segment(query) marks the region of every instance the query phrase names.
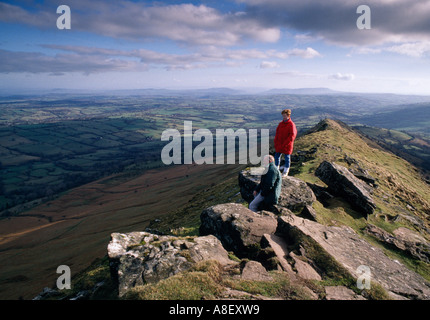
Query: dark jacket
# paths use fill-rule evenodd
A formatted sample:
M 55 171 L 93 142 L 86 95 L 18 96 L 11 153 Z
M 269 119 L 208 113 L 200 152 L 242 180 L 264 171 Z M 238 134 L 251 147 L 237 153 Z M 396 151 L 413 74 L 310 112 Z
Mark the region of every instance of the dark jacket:
M 261 176 L 260 182 L 254 191 L 260 192 L 264 199 L 264 206 L 269 207 L 272 205 L 277 204 L 281 191 L 282 182 L 282 178 L 280 172 L 274 164 L 273 162 L 269 164 L 267 173 Z
M 287 121 L 283 121 L 279 123 L 276 132 L 274 140 L 275 151 L 278 153 L 281 153 L 289 155 L 292 154 L 293 149 L 294 141 L 297 135 L 297 131 L 296 127 L 294 123 L 291 118 Z

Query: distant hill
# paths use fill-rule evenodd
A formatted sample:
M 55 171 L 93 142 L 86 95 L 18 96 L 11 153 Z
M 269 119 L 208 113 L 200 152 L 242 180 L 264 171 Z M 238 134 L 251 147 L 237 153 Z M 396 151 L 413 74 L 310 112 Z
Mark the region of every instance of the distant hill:
M 387 108 L 387 109 L 376 113 L 372 115 L 368 115 L 358 118 L 357 121 L 376 127 L 414 132 L 420 131 L 426 133 L 430 138 L 430 103 L 421 103 L 419 104 L 415 104 L 399 105 L 395 107 Z
M 327 88 L 307 88 L 289 89 L 285 88 L 287 89 L 273 89 L 266 91 L 262 92 L 261 94 L 267 95 L 278 94 L 289 94 L 310 95 L 327 95 L 331 94 L 331 95 L 335 94 L 340 95 L 346 94 L 346 93 L 329 89 Z
M 367 126 L 354 126 L 354 129 L 376 142 L 386 149 L 407 160 L 422 170 L 428 180 L 430 180 L 430 139 L 423 136 L 396 130 Z

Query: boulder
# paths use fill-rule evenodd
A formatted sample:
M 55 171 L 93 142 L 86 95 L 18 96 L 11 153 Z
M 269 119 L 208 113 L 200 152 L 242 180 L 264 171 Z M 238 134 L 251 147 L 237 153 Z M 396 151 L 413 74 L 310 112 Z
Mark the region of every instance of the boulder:
M 326 296 L 326 300 L 367 300 L 362 296 L 357 294 L 352 290 L 344 286 L 326 286 L 325 288 Z
M 413 231 L 407 228 L 401 227 L 393 231 L 393 234 L 373 225 L 370 224 L 365 227 L 365 232 L 375 237 L 380 241 L 394 246 L 398 249 L 404 251 L 409 254 L 413 257 L 427 263 L 430 263 L 430 245 L 428 241 L 420 235 Z
M 371 245 L 356 234 L 353 229 L 347 227 L 325 226 L 312 221 L 292 215 L 279 217 L 277 234 L 286 239 L 291 246 L 296 242 L 303 246 L 300 251 L 316 265 L 320 274 L 332 271 L 335 264 L 326 262 L 330 259 L 342 268 L 336 271 L 342 270 L 357 280 L 362 274 L 362 266 L 369 267 L 371 280 L 377 282 L 394 297 L 405 297 L 415 299 L 430 299 L 430 283 L 421 276 L 410 270 L 398 261 L 388 258 L 382 250 Z M 318 253 L 317 257 L 311 256 Z M 308 248 L 305 246 L 315 246 Z
M 211 234 L 217 237 L 221 242 L 226 250 L 232 251 L 240 258 L 248 257 L 251 258 L 257 253 L 260 247 L 260 240 L 265 233 L 269 234 L 274 233 L 277 227 L 277 220 L 273 214 L 269 212 L 265 212 L 265 214 L 259 214 L 252 211 L 240 204 L 232 203 L 227 203 L 213 206 L 206 209 L 201 213 L 201 225 L 199 231 L 201 235 L 207 235 Z
M 294 266 L 293 266 L 296 271 L 298 276 L 303 279 L 321 281 L 322 279 L 321 277 L 310 264 L 303 260 L 293 252 L 290 252 L 289 255 L 294 261 Z
M 324 205 L 326 207 L 330 205 L 330 200 L 333 199 L 334 196 L 329 193 L 328 188 L 324 187 L 314 184 L 308 182 L 307 184 L 311 189 L 314 193 L 318 201 Z
M 253 192 L 257 186 L 260 182 L 261 176 L 256 175 L 252 175 L 250 169 L 246 169 L 239 172 L 238 179 L 238 183 L 240 188 L 240 192 L 243 199 L 249 203 L 254 199 Z
M 107 249 L 112 277 L 118 286 L 118 293 L 120 297 L 128 290 L 138 285 L 143 285 L 147 283 L 153 283 L 188 269 L 196 263 L 204 260 L 215 259 L 223 265 L 233 263 L 228 257 L 228 253 L 222 246 L 219 240 L 213 236 L 180 238 L 173 236 L 161 236 L 145 232 L 133 232 L 128 234 L 118 233 L 113 233 Z
M 310 205 L 306 205 L 303 209 L 300 215 L 305 218 L 315 221 L 317 221 L 317 213 L 315 209 L 311 206 Z
M 274 234 L 265 234 L 261 241 L 261 246 L 263 249 L 259 252 L 264 252 L 271 248 L 271 254 L 269 257 L 265 255 L 266 261 L 273 259 L 277 260 L 278 266 L 277 270 L 284 271 L 288 274 L 290 280 L 290 284 L 300 286 L 303 291 L 305 292 L 309 299 L 317 300 L 318 296 L 312 289 L 307 287 L 305 282 L 301 279 L 305 279 L 322 280 L 319 275 L 310 265 L 303 261 L 292 252 L 289 252 L 287 243 L 284 238 L 281 237 Z M 295 272 L 287 260 L 289 256 L 293 261 Z M 274 267 L 270 264 L 272 269 Z
M 307 205 L 312 205 L 316 200 L 314 193 L 306 183 L 300 179 L 288 175 L 287 177 L 283 178 L 281 192 L 278 202 L 279 206 L 287 208 L 293 211 L 300 211 Z M 254 199 L 253 192 L 259 183 L 261 176 L 251 174 L 251 171 L 249 169 L 240 171 L 238 180 L 239 180 L 240 191 L 243 199 L 249 203 Z
M 321 280 L 321 276 L 315 270 L 306 260 L 306 258 L 301 256 L 297 256 L 294 252 L 289 252 L 287 243 L 283 238 L 275 234 L 271 235 L 265 234 L 262 239 L 261 244 L 261 248 L 271 248 L 274 256 L 276 257 L 281 269 L 285 271 L 289 274 L 292 279 L 296 279 L 296 276 L 302 279 L 313 280 Z M 291 265 L 288 261 L 287 258 L 291 259 Z
M 370 187 L 352 174 L 349 170 L 342 166 L 328 161 L 323 161 L 315 172 L 315 175 L 320 178 L 323 182 L 327 184 L 330 193 L 343 197 L 353 206 L 366 215 L 373 213 L 376 206 L 370 193 Z
M 353 175 L 367 183 L 372 186 L 377 186 L 376 183 L 376 179 L 370 175 L 366 169 L 362 168 L 362 167 L 359 161 L 347 155 L 344 156 L 344 161 L 345 161 L 350 165 L 350 169 L 349 170 Z
M 241 278 L 245 280 L 258 281 L 272 281 L 273 279 L 267 271 L 262 265 L 260 262 L 254 261 L 253 260 L 246 262 L 246 263 L 242 271 Z
M 276 257 L 276 260 L 279 265 L 280 269 L 287 272 L 291 275 L 294 275 L 294 272 L 291 267 L 287 260 L 288 253 L 289 253 L 287 244 L 284 239 L 274 234 L 264 234 L 264 235 L 261 241 L 261 247 L 265 249 L 267 248 L 271 248 L 273 257 Z M 267 261 L 269 257 L 266 257 L 266 261 Z

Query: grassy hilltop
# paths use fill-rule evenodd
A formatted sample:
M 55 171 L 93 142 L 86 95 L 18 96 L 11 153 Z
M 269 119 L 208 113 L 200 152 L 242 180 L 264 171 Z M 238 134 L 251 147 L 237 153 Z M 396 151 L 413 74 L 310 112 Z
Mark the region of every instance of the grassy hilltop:
M 313 184 L 325 186 L 313 173 L 323 160 L 332 161 L 351 168 L 357 164 L 375 178 L 378 186 L 373 195 L 377 207 L 375 213 L 366 218 L 356 211 L 342 198 L 335 197 L 324 205 L 316 200 L 313 207 L 317 213 L 317 221 L 323 225 L 338 226 L 346 225 L 354 229 L 361 237 L 375 246 L 382 248 L 389 257 L 400 261 L 426 279 L 430 281 L 430 265 L 416 259 L 393 247 L 381 242 L 364 231 L 369 224 L 374 225 L 390 233 L 401 226 L 419 233 L 423 237 L 430 241 L 428 217 L 430 213 L 430 185 L 423 180 L 419 170 L 403 159 L 384 149 L 358 132 L 338 121 L 324 120 L 306 134 L 296 139 L 291 175 Z M 136 290 L 126 297 L 132 299 L 196 299 L 207 298 L 216 299 L 223 290 L 228 288 L 270 299 L 280 298 L 287 299 L 307 299 L 306 295 L 297 284 L 293 285 L 284 277 L 273 273 L 275 281 L 271 283 L 235 280 L 234 276 L 238 271 L 232 270 L 226 274 L 215 265 L 205 264 L 186 272 Z M 183 237 L 197 235 L 200 224 L 200 213 L 205 208 L 218 203 L 237 202 L 247 205 L 240 197 L 236 174 L 240 168 L 229 178 L 195 194 L 188 203 L 160 219 L 154 220 L 149 224 L 152 229 Z M 74 289 L 66 294 L 72 296 L 81 290 L 91 287 L 96 281 L 105 280 L 105 287 L 91 298 L 116 298 L 108 293 L 112 291 L 107 260 L 103 258 L 84 272 L 75 277 Z M 316 292 L 320 286 L 329 283 L 339 283 L 338 276 L 313 283 Z M 382 289 L 375 287 L 374 291 L 369 293 L 369 297 L 375 299 L 387 299 Z M 316 148 L 316 152 L 306 152 Z

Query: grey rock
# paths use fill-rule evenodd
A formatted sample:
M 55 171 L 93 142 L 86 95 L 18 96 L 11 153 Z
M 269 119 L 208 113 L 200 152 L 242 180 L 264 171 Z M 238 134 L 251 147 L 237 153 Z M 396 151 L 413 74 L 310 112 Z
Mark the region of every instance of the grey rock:
M 77 300 L 87 300 L 90 296 L 91 292 L 87 290 L 83 290 L 85 291 L 79 291 L 77 295 L 69 299 L 74 301 Z
M 354 176 L 348 169 L 335 163 L 323 161 L 315 172 L 315 175 L 328 185 L 329 192 L 342 197 L 343 197 L 356 208 L 366 215 L 373 213 L 376 206 L 370 193 L 371 188 L 362 181 Z
M 430 245 L 428 241 L 420 235 L 407 228 L 401 227 L 393 231 L 394 235 L 380 228 L 370 224 L 365 227 L 365 232 L 377 238 L 378 240 L 388 244 L 393 245 L 398 249 L 404 251 L 409 254 L 415 258 L 427 263 L 430 263 Z
M 362 296 L 357 294 L 352 290 L 346 287 L 342 286 L 327 286 L 325 287 L 326 295 L 326 300 L 367 300 Z
M 294 285 L 300 286 L 302 290 L 306 293 L 309 299 L 316 300 L 318 299 L 318 295 L 312 291 L 312 289 L 308 288 L 305 283 L 300 279 L 321 279 L 314 269 L 309 265 L 296 257 L 292 252 L 289 252 L 287 243 L 284 238 L 281 237 L 274 234 L 265 234 L 261 241 L 261 247 L 264 248 L 262 251 L 267 250 L 267 248 L 272 249 L 273 254 L 276 258 L 279 264 L 278 270 L 284 271 L 288 274 L 291 284 Z M 293 257 L 300 261 L 295 265 L 295 271 L 293 271 L 292 267 L 287 260 L 287 257 Z
M 245 280 L 260 281 L 272 281 L 273 279 L 267 271 L 262 265 L 260 262 L 254 261 L 251 260 L 246 263 L 244 269 L 243 267 L 241 278 Z
M 292 215 L 290 216 L 282 216 L 278 218 L 278 229 L 277 234 L 281 235 L 292 243 L 298 238 L 303 237 L 308 237 L 319 247 L 319 251 L 327 254 L 346 270 L 353 278 L 358 278 L 362 275 L 359 266 L 367 266 L 370 271 L 371 281 L 377 282 L 390 293 L 399 296 L 406 297 L 412 299 L 430 299 L 430 283 L 421 276 L 410 270 L 398 261 L 393 260 L 386 256 L 382 250 L 371 245 L 356 234 L 353 229 L 346 227 L 325 226 L 315 222 Z
M 347 155 L 344 156 L 344 161 L 345 161 L 351 166 L 349 170 L 352 173 L 358 178 L 371 185 L 375 186 L 376 184 L 376 179 L 370 175 L 366 169 L 362 168 L 362 167 L 359 161 Z
M 303 209 L 301 213 L 301 216 L 308 219 L 315 221 L 317 221 L 317 213 L 315 209 L 311 206 L 310 205 L 306 205 Z
M 261 247 L 266 248 L 270 247 L 273 251 L 274 256 L 276 257 L 279 264 L 282 270 L 287 272 L 291 275 L 294 275 L 294 272 L 291 267 L 287 260 L 287 257 L 289 253 L 287 244 L 285 239 L 274 234 L 265 234 L 261 240 Z
M 314 280 L 321 280 L 321 277 L 310 264 L 305 261 L 303 257 L 298 256 L 292 252 L 289 252 L 287 243 L 286 243 L 285 239 L 277 235 L 272 234 L 272 235 L 265 234 L 262 239 L 261 243 L 261 247 L 265 248 L 269 247 L 272 248 L 274 254 L 279 262 L 281 269 L 287 272 L 292 278 L 297 276 L 303 279 Z M 292 261 L 292 265 L 288 262 L 287 257 L 290 257 Z
M 201 225 L 199 231 L 201 236 L 211 234 L 217 237 L 221 242 L 226 250 L 234 252 L 238 258 L 242 258 L 246 257 L 253 258 L 260 248 L 260 243 L 262 236 L 266 233 L 272 234 L 276 231 L 277 225 L 277 220 L 273 214 L 268 212 L 264 215 L 253 212 L 241 204 L 231 203 L 227 203 L 210 207 L 204 210 L 201 214 Z
M 58 291 L 54 289 L 47 287 L 45 287 L 38 295 L 33 298 L 33 300 L 43 300 L 56 297 L 61 295 L 62 294 Z
M 330 201 L 333 197 L 334 196 L 330 194 L 328 190 L 328 188 L 324 187 L 314 184 L 308 182 L 307 184 L 311 189 L 314 193 L 318 201 L 324 205 L 324 206 L 328 206 L 330 202 Z
M 138 285 L 143 285 L 147 283 L 154 283 L 191 268 L 194 264 L 200 261 L 214 259 L 224 265 L 232 263 L 228 256 L 227 252 L 216 237 L 210 235 L 203 237 L 189 237 L 184 239 L 173 236 L 161 236 L 144 232 L 133 232 L 128 234 L 114 233 L 111 236 L 111 240 L 108 246 L 108 254 L 110 262 L 111 273 L 118 286 L 118 293 L 120 297 L 128 290 Z
M 304 261 L 298 256 L 292 252 L 291 253 L 290 251 L 289 256 L 293 258 L 294 262 L 294 266 L 293 266 L 296 271 L 298 276 L 303 279 L 311 280 L 315 280 L 319 281 L 323 279 L 321 277 L 310 264 Z

